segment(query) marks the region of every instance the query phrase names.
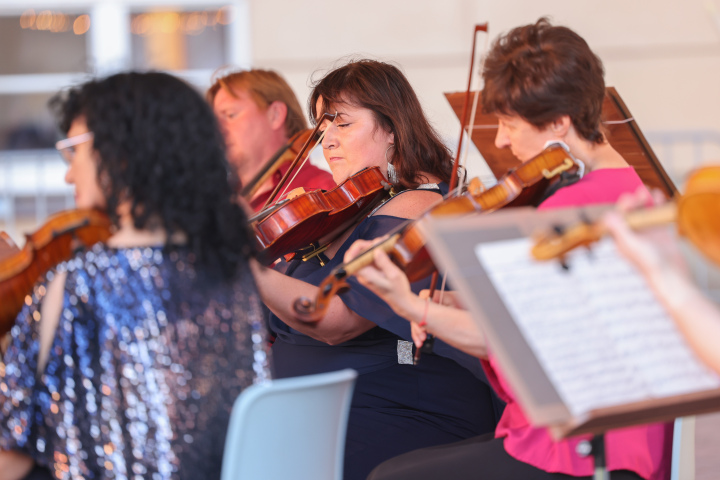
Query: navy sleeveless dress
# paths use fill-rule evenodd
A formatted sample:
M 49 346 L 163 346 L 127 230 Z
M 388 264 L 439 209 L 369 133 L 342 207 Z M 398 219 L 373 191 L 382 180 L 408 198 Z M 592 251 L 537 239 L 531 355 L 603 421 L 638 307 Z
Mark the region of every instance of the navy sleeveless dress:
M 344 476 L 346 480 L 363 480 L 375 466 L 387 459 L 418 448 L 453 442 L 494 431 L 500 408 L 485 378 L 478 360 L 436 340 L 433 354 L 423 355 L 418 365 L 412 365 L 413 348 L 410 333 L 410 323 L 393 312 L 390 307 L 352 277 L 348 280 L 352 288 L 340 296 L 345 305 L 359 315 L 374 322 L 378 326 L 349 341 L 332 346 L 316 340 L 289 327 L 274 315 L 270 314 L 270 329 L 276 337 L 273 347 L 274 376 L 278 378 L 298 376 L 351 368 L 357 370 L 359 374 L 351 407 L 346 444 Z M 296 260 L 281 266 L 288 275 L 317 286 L 334 267 L 342 263 L 345 252 L 356 239 L 373 239 L 390 232 L 406 220 L 400 218 L 374 214 L 361 222 L 332 259 L 315 257 L 306 261 Z M 411 286 L 416 293 L 430 285 L 430 277 Z

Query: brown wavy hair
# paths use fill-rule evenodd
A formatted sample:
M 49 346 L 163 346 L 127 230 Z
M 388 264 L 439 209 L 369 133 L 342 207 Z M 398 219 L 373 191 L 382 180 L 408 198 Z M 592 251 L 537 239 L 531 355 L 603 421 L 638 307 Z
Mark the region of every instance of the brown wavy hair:
M 413 188 L 428 180 L 422 173 L 431 174 L 448 183 L 452 172 L 452 161 L 451 154 L 425 116 L 417 96 L 404 75 L 397 67 L 380 61 L 362 59 L 353 61 L 331 71 L 314 83 L 309 102 L 309 110 L 312 119 L 316 119 L 323 113 L 329 111 L 332 104 L 347 104 L 368 109 L 373 112 L 377 127 L 394 134 L 395 147 L 390 160 L 398 173 L 398 183 L 405 188 Z M 322 112 L 316 111 L 316 102 L 322 96 Z
M 534 24 L 518 27 L 509 31 L 495 41 L 485 61 L 482 75 L 484 80 L 483 108 L 486 113 L 497 112 L 508 115 L 516 114 L 538 128 L 543 128 L 561 116 L 568 115 L 579 135 L 586 140 L 600 144 L 605 138 L 601 123 L 602 108 L 605 92 L 604 73 L 602 62 L 590 49 L 585 40 L 569 28 L 551 25 L 547 18 L 541 18 Z
M 218 92 L 221 88 L 232 96 L 236 97 L 235 89 L 246 90 L 258 106 L 265 111 L 274 101 L 279 101 L 287 105 L 287 114 L 284 126 L 287 137 L 291 137 L 302 130 L 307 129 L 307 123 L 301 107 L 293 91 L 286 81 L 278 73 L 268 70 L 253 69 L 233 72 L 216 78 L 206 94 L 207 101 L 212 105 Z

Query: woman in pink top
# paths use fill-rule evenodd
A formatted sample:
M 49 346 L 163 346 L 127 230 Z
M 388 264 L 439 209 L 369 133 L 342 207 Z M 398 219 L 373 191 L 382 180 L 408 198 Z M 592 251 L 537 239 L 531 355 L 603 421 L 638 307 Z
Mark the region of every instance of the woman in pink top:
M 535 24 L 513 29 L 494 43 L 484 66 L 483 108 L 496 114 L 499 120 L 496 142 L 497 148 L 508 148 L 522 161 L 527 161 L 542 151 L 548 142 L 561 141 L 585 164 L 586 174 L 578 182 L 560 189 L 544 201 L 539 209 L 615 202 L 622 193 L 634 191 L 643 184 L 636 173 L 607 141 L 601 127 L 601 111 L 605 90 L 602 65 L 583 39 L 567 28 L 551 26 L 545 18 Z M 383 463 L 371 473 L 369 479 L 433 479 L 437 478 L 470 479 L 563 479 L 592 476 L 593 460 L 576 452 L 577 444 L 588 436 L 554 442 L 546 429 L 531 426 L 495 363 L 489 346 L 467 312 L 446 293 L 449 305 L 430 303 L 412 293 L 405 275 L 378 249 L 375 253 L 375 264 L 359 272 L 360 281 L 380 296 L 400 315 L 412 322 L 414 340 L 420 344 L 429 332 L 458 348 L 481 358 L 490 382 L 507 406 L 494 434 L 442 446 L 414 451 Z M 647 425 L 608 432 L 606 438 L 607 465 L 613 479 L 666 479 L 669 475 L 671 429 L 664 425 Z M 354 244 L 345 256 L 349 259 L 366 249 L 368 242 Z

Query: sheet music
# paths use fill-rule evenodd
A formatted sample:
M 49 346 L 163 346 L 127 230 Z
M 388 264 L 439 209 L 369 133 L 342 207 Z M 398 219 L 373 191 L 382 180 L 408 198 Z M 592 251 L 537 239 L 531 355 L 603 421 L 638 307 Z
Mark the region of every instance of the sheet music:
M 611 238 L 601 241 L 590 251 L 573 251 L 568 257 L 569 270 L 563 270 L 558 262 L 536 262 L 530 256 L 531 241 L 527 238 L 478 244 L 474 251 L 520 330 L 572 415 L 579 416 L 594 409 L 654 398 L 700 391 L 720 387 L 720 378 L 701 363 L 688 347 L 673 321 L 658 302 L 642 277 L 617 251 Z

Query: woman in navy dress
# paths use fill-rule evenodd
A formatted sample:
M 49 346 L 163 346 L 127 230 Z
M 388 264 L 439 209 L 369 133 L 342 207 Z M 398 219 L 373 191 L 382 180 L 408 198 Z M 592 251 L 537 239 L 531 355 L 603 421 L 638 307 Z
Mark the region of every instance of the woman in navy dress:
M 109 241 L 80 252 L 48 274 L 46 281 L 38 285 L 13 326 L 11 343 L 0 364 L 0 478 L 19 479 L 36 466 L 30 476 L 41 479 L 46 468 L 58 479 L 146 478 L 151 479 L 219 479 L 226 430 L 233 402 L 244 388 L 267 377 L 262 307 L 248 263 L 251 243 L 245 230 L 246 216 L 233 199 L 221 137 L 212 113 L 199 94 L 181 80 L 161 73 L 130 73 L 90 82 L 55 98 L 53 104 L 61 129 L 69 137 L 58 145 L 69 164 L 66 181 L 75 187 L 76 207 L 106 210 L 116 228 Z
M 422 446 L 431 446 L 455 441 L 493 431 L 497 414 L 491 392 L 485 381 L 478 361 L 438 341 L 434 354 L 425 355 L 417 366 L 412 365 L 413 348 L 408 323 L 394 313 L 383 301 L 350 278 L 351 290 L 331 300 L 326 316 L 318 323 L 305 323 L 296 318 L 292 309 L 293 300 L 301 296 L 315 298 L 317 286 L 342 259 L 347 248 L 357 239 L 372 239 L 384 235 L 407 219 L 417 218 L 446 192 L 452 169 L 450 154 L 426 119 L 418 100 L 407 80 L 396 67 L 377 61 L 363 60 L 350 63 L 329 73 L 315 85 L 310 102 L 311 118 L 319 118 L 325 112 L 338 114 L 334 122 L 324 121 L 322 149 L 337 184 L 364 168 L 377 166 L 399 193 L 376 209 L 372 214 L 349 228 L 322 253 L 305 261 L 295 260 L 281 267 L 283 272 L 258 268 L 256 279 L 263 299 L 271 311 L 270 328 L 277 338 L 272 348 L 276 377 L 305 375 L 351 367 L 359 372 L 350 414 L 345 457 L 345 479 L 364 479 L 373 467 L 386 459 Z M 415 291 L 428 287 L 429 278 L 412 285 Z

